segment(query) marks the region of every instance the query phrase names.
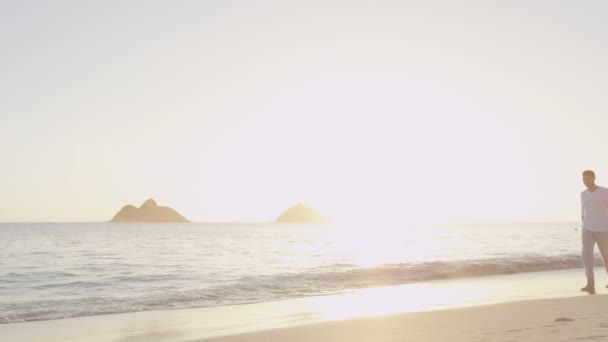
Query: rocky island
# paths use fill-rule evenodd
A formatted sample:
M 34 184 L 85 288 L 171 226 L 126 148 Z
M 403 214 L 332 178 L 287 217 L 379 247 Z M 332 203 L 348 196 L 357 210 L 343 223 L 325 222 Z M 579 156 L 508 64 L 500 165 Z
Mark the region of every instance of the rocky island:
M 114 216 L 110 222 L 191 222 L 173 209 L 166 206 L 158 206 L 154 199 L 148 199 L 138 208 L 132 205 L 126 205 Z
M 281 215 L 277 218 L 275 222 L 328 222 L 329 220 L 325 217 L 321 215 L 318 211 L 311 207 L 305 205 L 301 203 L 297 203 L 289 208 Z

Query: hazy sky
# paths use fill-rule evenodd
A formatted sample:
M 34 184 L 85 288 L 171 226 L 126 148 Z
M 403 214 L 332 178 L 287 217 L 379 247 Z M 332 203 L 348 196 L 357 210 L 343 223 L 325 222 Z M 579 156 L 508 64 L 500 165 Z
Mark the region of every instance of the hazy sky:
M 0 1 L 0 221 L 107 221 L 125 203 L 141 204 L 148 196 L 173 207 L 192 220 L 271 220 L 298 200 L 337 220 L 355 216 L 426 220 L 578 220 L 582 169 L 596 169 L 599 184 L 608 184 L 608 4 L 604 1 L 103 1 L 14 1 Z

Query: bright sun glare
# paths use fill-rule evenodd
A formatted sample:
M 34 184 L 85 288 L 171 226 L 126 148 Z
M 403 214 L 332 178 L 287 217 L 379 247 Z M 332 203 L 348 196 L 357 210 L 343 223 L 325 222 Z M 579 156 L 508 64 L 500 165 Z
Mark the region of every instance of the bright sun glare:
M 424 230 L 429 228 L 422 225 L 379 224 L 374 222 L 367 224 L 352 224 L 334 225 L 329 227 L 322 233 L 328 235 L 329 239 L 336 242 L 332 248 L 332 252 L 348 256 L 353 264 L 363 267 L 372 267 L 384 264 L 398 263 L 404 260 L 422 260 L 428 255 L 433 255 L 443 247 L 440 241 L 430 241 L 431 237 Z

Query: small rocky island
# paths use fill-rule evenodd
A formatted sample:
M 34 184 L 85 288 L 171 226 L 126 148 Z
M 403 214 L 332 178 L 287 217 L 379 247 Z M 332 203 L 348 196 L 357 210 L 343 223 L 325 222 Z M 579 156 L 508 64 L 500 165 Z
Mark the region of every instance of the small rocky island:
M 329 220 L 325 217 L 321 215 L 318 211 L 311 207 L 305 205 L 301 203 L 298 203 L 287 209 L 284 213 L 277 218 L 275 222 L 314 222 L 328 222 Z
M 132 205 L 126 205 L 116 214 L 110 222 L 191 222 L 173 209 L 166 206 L 158 206 L 154 199 L 148 199 L 138 208 Z

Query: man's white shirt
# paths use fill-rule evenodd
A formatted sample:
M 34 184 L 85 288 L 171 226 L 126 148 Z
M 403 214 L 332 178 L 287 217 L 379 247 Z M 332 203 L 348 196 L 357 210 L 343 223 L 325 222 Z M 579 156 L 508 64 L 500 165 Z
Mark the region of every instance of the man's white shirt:
M 595 191 L 591 192 L 588 188 L 581 193 L 581 207 L 582 211 L 581 214 L 583 218 L 583 229 L 591 231 L 608 231 L 608 189 L 603 187 L 598 186 Z

